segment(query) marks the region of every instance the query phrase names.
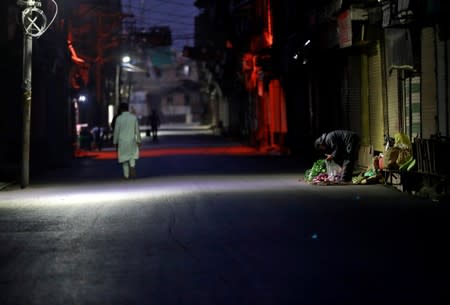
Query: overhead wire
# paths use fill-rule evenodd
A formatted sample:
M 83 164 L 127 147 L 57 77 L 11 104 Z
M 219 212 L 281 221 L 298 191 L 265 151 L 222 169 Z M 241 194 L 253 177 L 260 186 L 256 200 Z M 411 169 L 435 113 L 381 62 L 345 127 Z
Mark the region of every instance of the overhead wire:
M 180 6 L 186 7 L 189 4 L 177 1 L 167 0 L 152 0 L 166 5 L 168 4 Z M 194 6 L 194 2 L 196 1 L 190 0 L 191 5 Z
M 191 26 L 194 24 L 192 23 L 184 22 L 180 21 L 174 22 L 167 19 L 151 18 L 151 21 L 146 22 L 144 23 L 140 23 L 141 25 L 150 26 L 156 24 L 160 24 L 164 23 L 168 24 L 184 26 Z
M 134 20 L 128 23 L 131 28 L 138 29 L 142 29 L 159 26 L 169 26 L 171 29 L 173 41 L 193 40 L 194 36 L 195 17 L 199 12 L 198 8 L 194 7 L 194 0 L 189 0 L 190 3 L 184 3 L 180 1 L 166 0 L 136 1 L 128 0 L 126 1 L 122 1 L 122 10 L 134 16 Z M 188 27 L 192 28 L 192 33 L 187 33 L 183 31 Z M 183 12 L 179 12 L 181 7 L 184 7 Z M 176 33 L 181 30 L 184 33 Z
M 138 11 L 144 10 L 146 12 L 154 12 L 154 11 L 162 13 L 166 13 L 166 11 L 155 10 L 155 8 L 158 8 L 162 6 L 160 6 L 146 7 L 144 4 L 144 7 L 139 6 L 131 3 L 132 4 L 126 5 L 122 5 L 123 10 L 125 8 L 126 8 Z M 194 12 L 195 13 L 200 11 L 198 9 L 194 7 L 190 8 L 184 7 L 184 11 L 186 12 L 186 15 L 180 15 L 189 17 L 193 16 Z
M 195 16 L 192 14 L 177 14 L 160 11 L 154 11 L 150 9 L 144 8 L 145 11 L 151 15 L 147 14 L 147 18 L 139 20 L 135 17 L 135 21 L 132 22 L 138 25 L 142 28 L 153 26 L 160 24 L 169 24 L 173 26 L 171 27 L 178 26 L 182 27 L 187 26 L 193 26 L 195 22 L 194 23 Z M 131 13 L 138 11 L 138 9 L 135 5 L 130 7 Z M 164 18 L 167 16 L 172 16 L 178 18 Z M 193 22 L 189 22 L 190 19 Z

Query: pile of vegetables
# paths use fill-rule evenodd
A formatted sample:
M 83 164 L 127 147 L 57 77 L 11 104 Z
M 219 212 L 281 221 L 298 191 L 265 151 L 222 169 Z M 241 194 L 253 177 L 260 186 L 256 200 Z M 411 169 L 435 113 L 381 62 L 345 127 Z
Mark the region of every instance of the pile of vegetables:
M 320 159 L 316 161 L 313 164 L 312 168 L 309 169 L 305 171 L 305 175 L 304 175 L 306 183 L 307 182 L 313 182 L 316 177 L 322 174 L 322 178 L 324 173 L 326 175 L 327 170 L 326 169 L 326 164 L 324 159 Z

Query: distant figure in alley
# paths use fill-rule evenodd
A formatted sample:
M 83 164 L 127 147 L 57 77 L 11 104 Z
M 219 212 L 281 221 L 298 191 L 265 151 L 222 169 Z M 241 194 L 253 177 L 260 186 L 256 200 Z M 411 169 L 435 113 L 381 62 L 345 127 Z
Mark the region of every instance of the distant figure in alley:
M 156 110 L 154 109 L 152 109 L 152 111 L 148 119 L 148 124 L 150 127 L 150 134 L 147 135 L 151 135 L 153 143 L 154 142 L 158 142 L 158 130 L 160 126 L 160 118 Z

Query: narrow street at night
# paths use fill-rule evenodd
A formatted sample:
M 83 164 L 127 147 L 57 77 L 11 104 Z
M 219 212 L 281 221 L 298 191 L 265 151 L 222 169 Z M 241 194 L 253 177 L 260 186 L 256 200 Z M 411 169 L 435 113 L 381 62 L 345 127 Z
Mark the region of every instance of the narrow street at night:
M 138 178 L 124 181 L 113 148 L 81 153 L 70 167 L 54 169 L 32 178 L 27 189 L 13 183 L 0 192 L 0 305 L 118 304 L 188 305 L 256 305 L 393 304 L 449 304 L 449 252 L 448 203 L 421 199 L 381 184 L 371 185 L 318 186 L 305 183 L 301 178 L 310 164 L 301 158 L 288 155 L 264 153 L 205 130 L 196 129 L 175 135 L 163 130 L 158 143 L 153 143 L 146 137 L 136 166 Z
M 0 105 L 0 305 L 450 305 L 450 210 L 450 0 L 77 0 L 0 0 L 0 42 L 3 97 Z

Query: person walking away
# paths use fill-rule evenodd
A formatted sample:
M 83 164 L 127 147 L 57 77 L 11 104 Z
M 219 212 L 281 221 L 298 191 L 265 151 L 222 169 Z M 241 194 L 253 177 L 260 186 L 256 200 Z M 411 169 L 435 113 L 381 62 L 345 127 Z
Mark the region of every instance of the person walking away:
M 151 131 L 152 141 L 154 142 L 158 142 L 158 131 L 160 124 L 160 119 L 158 114 L 156 110 L 154 109 L 153 109 L 149 117 L 149 123 Z
M 354 132 L 349 130 L 335 130 L 330 132 L 322 134 L 320 137 L 315 140 L 314 145 L 317 151 L 324 153 L 327 161 L 334 160 L 338 165 L 342 167 L 343 172 L 342 179 L 345 182 L 351 182 L 354 168 L 358 158 L 360 139 L 358 135 Z
M 139 159 L 139 149 L 141 146 L 141 139 L 138 121 L 137 117 L 133 114 L 129 112 L 128 105 L 127 103 L 120 103 L 119 108 L 120 114 L 115 121 L 113 133 L 113 144 L 117 146 L 118 161 L 122 166 L 124 179 L 135 178 L 136 176 L 136 160 Z

